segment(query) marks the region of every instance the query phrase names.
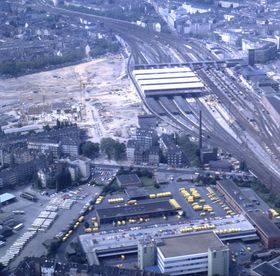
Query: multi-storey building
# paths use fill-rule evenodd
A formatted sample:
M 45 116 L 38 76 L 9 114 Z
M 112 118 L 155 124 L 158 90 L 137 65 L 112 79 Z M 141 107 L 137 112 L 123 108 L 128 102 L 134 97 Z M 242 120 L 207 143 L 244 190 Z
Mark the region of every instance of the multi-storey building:
M 158 266 L 161 272 L 171 275 L 183 275 L 208 272 L 208 275 L 226 276 L 229 275 L 229 248 L 223 244 L 216 234 L 212 232 L 204 233 L 200 233 L 183 236 L 180 236 L 163 239 L 162 244 L 157 244 L 157 258 Z

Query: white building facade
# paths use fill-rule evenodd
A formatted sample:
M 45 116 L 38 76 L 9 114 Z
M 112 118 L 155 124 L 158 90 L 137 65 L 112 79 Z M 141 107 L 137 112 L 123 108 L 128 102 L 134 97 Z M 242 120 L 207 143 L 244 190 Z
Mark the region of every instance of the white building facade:
M 158 266 L 161 272 L 162 273 L 166 273 L 172 275 L 181 275 L 208 271 L 208 254 L 207 252 L 198 254 L 188 255 L 166 258 L 163 254 L 159 247 L 158 249 L 157 247 L 158 261 Z

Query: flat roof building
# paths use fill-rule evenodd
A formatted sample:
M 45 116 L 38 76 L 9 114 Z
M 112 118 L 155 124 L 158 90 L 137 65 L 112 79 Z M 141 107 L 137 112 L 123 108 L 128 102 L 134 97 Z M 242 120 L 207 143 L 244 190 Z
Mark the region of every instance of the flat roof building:
M 4 193 L 0 195 L 0 206 L 3 205 L 4 205 L 8 204 L 12 202 L 17 198 L 12 194 L 8 193 Z
M 133 71 L 134 75 L 150 74 L 163 73 L 170 73 L 187 72 L 191 72 L 191 69 L 188 67 L 169 67 L 167 68 L 157 68 L 141 69 L 135 70 Z
M 138 81 L 141 86 L 148 85 L 159 85 L 174 84 L 187 83 L 191 83 L 200 82 L 200 80 L 195 76 L 191 77 L 173 78 L 166 78 L 154 79 L 150 79 L 140 80 Z
M 247 213 L 247 216 L 250 221 L 255 228 L 266 248 L 270 249 L 273 248 L 279 248 L 280 246 L 280 229 L 265 215 L 259 212 L 250 212 L 252 213 Z
M 208 275 L 217 275 L 224 276 L 229 274 L 229 248 L 223 244 L 216 234 L 212 232 L 206 232 L 204 233 L 199 233 L 188 235 L 163 239 L 162 244 L 158 244 L 157 249 L 157 257 L 159 269 L 163 273 L 167 273 L 171 275 L 182 275 L 206 272 L 208 271 Z M 216 257 L 214 257 L 213 251 L 216 253 Z M 212 265 L 214 261 L 216 265 Z M 211 274 L 209 272 L 209 267 L 211 271 Z
M 125 190 L 126 193 L 129 199 L 139 199 L 137 200 L 141 199 L 148 198 L 149 193 L 147 191 L 144 187 L 138 187 L 140 188 L 134 187 L 127 187 Z
M 193 96 L 204 91 L 204 85 L 198 76 L 187 66 L 183 66 L 179 67 L 175 65 L 169 66 L 170 67 L 162 68 L 136 69 L 133 72 L 134 78 L 137 83 L 138 87 L 145 96 L 172 96 L 181 94 Z
M 116 220 L 123 220 L 131 218 L 149 217 L 153 217 L 165 215 L 169 215 L 176 214 L 177 210 L 167 201 L 158 201 L 142 204 L 123 206 L 118 207 L 102 208 L 96 210 L 97 218 L 100 223 L 108 223 L 112 222 Z
M 256 229 L 257 232 L 267 249 L 273 248 L 280 247 L 280 229 L 265 215 L 259 211 L 255 211 L 259 209 L 252 200 L 245 196 L 241 189 L 231 180 L 223 180 L 217 182 L 217 188 L 225 197 L 226 202 L 228 203 L 231 208 L 238 212 L 244 212 L 249 220 Z
M 197 75 L 193 72 L 181 72 L 179 73 L 168 73 L 154 74 L 146 75 L 148 74 L 142 75 L 137 75 L 136 74 L 135 79 L 139 81 L 144 80 L 162 79 L 168 79 L 170 80 L 176 78 L 183 78 L 194 77 Z
M 139 187 L 143 184 L 142 183 L 139 177 L 135 174 L 126 174 L 122 175 L 117 175 L 116 178 L 117 182 L 120 187 Z

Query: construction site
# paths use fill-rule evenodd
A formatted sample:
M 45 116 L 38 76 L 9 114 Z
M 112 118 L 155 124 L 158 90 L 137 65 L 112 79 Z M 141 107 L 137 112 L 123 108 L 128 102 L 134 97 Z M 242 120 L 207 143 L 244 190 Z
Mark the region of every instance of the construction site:
M 1 107 L 4 111 L 1 115 L 0 122 L 2 122 L 3 128 L 7 133 L 41 129 L 44 124 L 54 125 L 57 120 L 77 123 L 82 127 L 90 127 L 90 135 L 94 140 L 99 141 L 101 137 L 107 136 L 114 137 L 128 137 L 131 126 L 135 126 L 137 122 L 137 115 L 142 112 L 142 105 L 140 100 L 131 85 L 126 74 L 125 61 L 120 55 L 112 56 L 108 59 L 102 58 L 81 64 L 44 72 L 23 76 L 16 79 L 6 79 L 1 81 L 0 88 L 1 88 L 0 97 Z

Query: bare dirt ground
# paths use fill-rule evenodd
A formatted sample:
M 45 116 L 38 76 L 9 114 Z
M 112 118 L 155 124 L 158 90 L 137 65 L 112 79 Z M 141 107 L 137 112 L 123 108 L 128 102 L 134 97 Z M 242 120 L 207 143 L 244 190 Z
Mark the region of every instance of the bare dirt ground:
M 98 59 L 81 64 L 44 72 L 23 76 L 18 78 L 2 80 L 0 82 L 0 109 L 4 112 L 9 113 L 21 110 L 31 106 L 59 102 L 64 102 L 83 103 L 85 107 L 82 125 L 87 126 L 92 128 L 90 132 L 95 140 L 99 141 L 100 137 L 109 136 L 128 138 L 130 126 L 137 126 L 137 115 L 143 113 L 141 101 L 125 73 L 126 61 L 119 54 Z

